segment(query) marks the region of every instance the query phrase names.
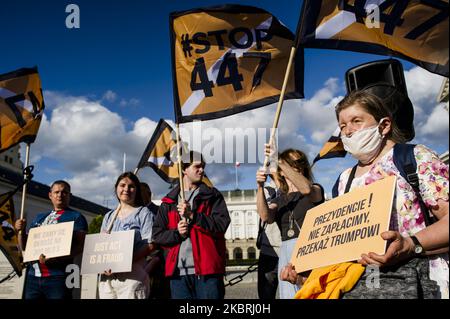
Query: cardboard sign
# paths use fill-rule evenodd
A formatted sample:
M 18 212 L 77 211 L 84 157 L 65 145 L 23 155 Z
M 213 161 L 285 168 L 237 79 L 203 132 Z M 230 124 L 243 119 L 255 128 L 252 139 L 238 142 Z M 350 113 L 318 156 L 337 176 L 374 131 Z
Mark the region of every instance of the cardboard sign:
M 291 262 L 295 267 L 296 271 L 300 272 L 335 264 L 360 259 L 361 254 L 372 252 L 379 254 L 385 254 L 386 241 L 381 238 L 380 234 L 388 230 L 389 226 L 396 180 L 396 176 L 391 176 L 364 187 L 357 189 L 326 202 L 308 211 L 291 258 Z
M 30 229 L 24 254 L 24 262 L 26 262 L 38 260 L 40 255 L 43 254 L 47 258 L 52 258 L 70 255 L 74 223 L 73 221 L 71 222 L 67 222 L 44 226 L 33 228 Z
M 130 272 L 132 267 L 134 236 L 134 230 L 127 231 L 113 232 L 109 234 L 105 233 L 95 234 L 91 234 L 86 236 L 82 259 L 81 274 L 98 274 L 110 269 L 113 273 Z

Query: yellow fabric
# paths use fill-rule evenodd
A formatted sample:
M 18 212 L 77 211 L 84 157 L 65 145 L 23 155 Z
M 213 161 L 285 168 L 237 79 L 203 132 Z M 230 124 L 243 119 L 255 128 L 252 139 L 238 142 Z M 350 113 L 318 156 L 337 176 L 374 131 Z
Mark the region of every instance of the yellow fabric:
M 297 299 L 338 299 L 342 294 L 351 290 L 355 285 L 364 272 L 365 267 L 360 264 L 348 262 L 320 268 L 313 270 L 300 290 L 296 294 L 294 298 Z

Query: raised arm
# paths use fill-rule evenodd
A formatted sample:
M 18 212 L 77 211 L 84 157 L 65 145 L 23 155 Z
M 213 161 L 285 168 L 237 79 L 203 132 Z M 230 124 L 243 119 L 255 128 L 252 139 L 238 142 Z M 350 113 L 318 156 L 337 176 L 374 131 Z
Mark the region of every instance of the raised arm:
M 268 206 L 264 192 L 264 184 L 267 178 L 266 173 L 262 169 L 257 171 L 256 175 L 257 187 L 257 211 L 262 221 L 270 224 L 274 222 L 275 220 L 277 209 L 277 205 L 273 203 Z
M 321 187 L 312 183 L 312 181 L 308 180 L 302 173 L 295 170 L 288 164 L 284 161 L 280 159 L 279 164 L 280 169 L 283 171 L 285 178 L 289 179 L 294 185 L 298 190 L 302 194 L 310 198 L 311 202 L 316 203 L 323 201 L 323 192 Z

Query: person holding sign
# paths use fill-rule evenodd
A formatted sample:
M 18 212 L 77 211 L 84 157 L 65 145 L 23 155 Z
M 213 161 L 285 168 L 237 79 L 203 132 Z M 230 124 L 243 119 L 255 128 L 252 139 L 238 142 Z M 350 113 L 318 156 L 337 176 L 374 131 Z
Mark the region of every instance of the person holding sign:
M 398 164 L 398 150 L 407 141 L 403 132 L 399 128 L 387 106 L 377 95 L 362 90 L 350 93 L 336 106 L 336 113 L 340 128 L 343 145 L 358 161 L 355 166 L 344 171 L 340 176 L 336 185 L 339 196 L 352 189 L 363 187 L 388 176 L 396 176 L 396 197 L 393 207 L 389 231 L 381 233 L 381 237 L 388 242 L 384 256 L 369 252 L 362 254 L 358 262 L 366 268 L 352 290 L 344 294 L 342 298 L 448 298 L 449 281 L 448 254 L 449 237 L 448 206 L 448 165 L 444 164 L 436 154 L 423 145 L 416 145 L 413 149 L 413 155 L 418 170 L 407 175 L 417 177 L 416 183 L 410 178 L 405 179 L 400 171 L 403 167 Z M 295 270 L 291 266 L 284 269 L 282 279 L 292 281 L 297 280 Z M 374 266 L 380 271 L 378 277 L 379 285 L 376 289 L 367 283 L 373 275 Z M 434 217 L 435 221 L 430 221 L 430 217 Z M 416 184 L 418 191 L 413 190 Z
M 70 196 L 70 185 L 66 182 L 62 180 L 54 181 L 50 188 L 49 197 L 53 206 L 53 211 L 37 215 L 31 224 L 31 228 L 73 221 L 74 224 L 71 253 L 69 256 L 53 258 L 47 258 L 42 254 L 38 260 L 29 264 L 27 268 L 27 274 L 24 292 L 24 299 L 71 299 L 71 292 L 66 285 L 66 266 L 73 263 L 73 258 L 83 250 L 84 238 L 88 229 L 88 225 L 84 216 L 80 213 L 69 208 Z M 27 239 L 25 232 L 26 224 L 26 219 L 18 219 L 15 224 L 15 228 L 19 233 L 19 244 L 22 250 L 25 250 Z
M 289 149 L 282 152 L 279 156 L 278 167 L 277 172 L 279 179 L 281 194 L 268 205 L 264 195 L 264 184 L 267 179 L 267 173 L 263 170 L 258 170 L 256 175 L 257 187 L 257 209 L 262 221 L 270 224 L 276 222 L 280 230 L 282 240 L 278 268 L 278 277 L 285 265 L 289 263 L 294 248 L 307 211 L 311 208 L 324 202 L 324 191 L 321 185 L 313 183 L 313 178 L 310 165 L 305 154 L 299 150 Z M 279 284 L 280 299 L 289 299 L 293 297 L 298 289 L 297 286 L 284 281 Z M 266 143 L 266 154 L 273 158 L 274 150 Z
M 145 258 L 153 251 L 153 246 L 151 242 L 153 222 L 153 215 L 148 208 L 144 205 L 140 189 L 140 182 L 136 175 L 130 172 L 125 172 L 119 176 L 115 184 L 115 191 L 119 204 L 118 208 L 107 213 L 102 221 L 101 231 L 106 233 L 133 230 L 135 231 L 134 240 L 134 247 L 130 247 L 133 251 L 133 260 L 132 271 L 127 273 L 113 273 L 107 268 L 102 275 L 99 284 L 99 295 L 100 299 L 146 299 L 149 294 L 149 276 L 145 269 Z
M 147 256 L 147 263 L 145 267 L 146 271 L 149 275 L 150 281 L 150 290 L 149 299 L 170 299 L 170 286 L 169 281 L 165 278 L 164 273 L 164 258 L 163 249 L 155 244 L 155 249 L 150 256 Z M 147 183 L 141 182 L 140 187 L 141 192 L 144 204 L 150 210 L 154 218 L 158 214 L 159 206 L 153 203 L 152 198 L 152 193 L 150 187 Z
M 230 216 L 222 194 L 216 189 L 208 186 L 202 182 L 204 171 L 205 163 L 200 153 L 191 150 L 189 154 L 189 161 L 184 161 L 182 167 L 183 179 L 185 190 L 185 202 L 181 201 L 179 186 L 175 187 L 162 201 L 153 229 L 155 243 L 168 248 L 168 252 L 165 265 L 165 275 L 170 278 L 171 298 L 176 299 L 223 299 L 225 292 L 223 279 L 226 259 L 225 233 L 230 223 Z

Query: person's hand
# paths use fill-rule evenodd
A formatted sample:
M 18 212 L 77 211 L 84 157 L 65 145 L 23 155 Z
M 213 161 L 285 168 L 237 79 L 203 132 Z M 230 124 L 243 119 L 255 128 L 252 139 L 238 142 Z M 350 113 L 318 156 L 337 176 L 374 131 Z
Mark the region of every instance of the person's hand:
M 267 174 L 266 174 L 264 169 L 258 169 L 256 173 L 256 180 L 258 187 L 264 187 L 264 185 L 267 179 Z
M 277 148 L 274 142 L 271 144 L 268 143 L 264 144 L 264 146 L 265 156 L 269 158 L 269 163 L 277 164 L 278 154 Z
M 180 203 L 179 203 L 177 207 L 179 214 L 184 217 L 190 219 L 192 219 L 193 213 L 189 204 L 185 201 Z
M 47 257 L 43 254 L 42 253 L 39 257 L 39 263 L 41 264 L 45 264 L 51 259 L 47 258 L 45 258 Z
M 281 280 L 290 282 L 292 284 L 297 284 L 298 280 L 299 280 L 299 276 L 295 270 L 295 266 L 290 263 L 287 264 L 287 265 L 283 267 L 280 274 L 280 278 Z
M 186 220 L 180 220 L 178 224 L 178 231 L 182 237 L 187 237 L 188 233 L 188 224 Z
M 273 158 L 276 157 L 277 153 L 277 148 L 274 141 L 270 144 L 268 143 L 264 144 L 265 149 L 265 156 L 269 156 L 269 158 Z
M 110 276 L 114 275 L 113 274 L 111 270 L 112 269 L 107 269 L 109 270 L 105 270 L 102 274 L 109 277 Z
M 19 219 L 17 220 L 16 221 L 14 227 L 16 231 L 20 232 L 21 231 L 25 230 L 26 226 L 26 219 Z
M 403 237 L 399 232 L 393 231 L 389 231 L 381 233 L 381 237 L 385 240 L 391 241 L 384 255 L 379 255 L 372 252 L 366 254 L 362 254 L 361 259 L 357 262 L 365 266 L 372 265 L 376 265 L 381 267 L 385 266 L 394 265 L 405 259 L 412 256 L 414 249 L 414 245 L 412 241 L 409 237 Z

